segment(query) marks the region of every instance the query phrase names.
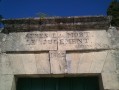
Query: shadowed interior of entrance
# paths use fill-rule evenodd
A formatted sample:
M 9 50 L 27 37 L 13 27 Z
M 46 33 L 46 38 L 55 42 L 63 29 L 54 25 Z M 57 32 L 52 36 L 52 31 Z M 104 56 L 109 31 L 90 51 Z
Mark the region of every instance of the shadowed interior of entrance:
M 99 87 L 99 78 L 97 77 L 67 77 L 59 78 L 55 78 L 51 77 L 53 78 L 18 78 L 17 82 L 17 86 L 16 90 L 100 90 Z

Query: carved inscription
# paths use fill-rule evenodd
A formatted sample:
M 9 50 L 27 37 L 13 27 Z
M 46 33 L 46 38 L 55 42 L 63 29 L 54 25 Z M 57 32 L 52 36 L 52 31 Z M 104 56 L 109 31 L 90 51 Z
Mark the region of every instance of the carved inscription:
M 81 31 L 79 32 L 70 32 L 72 33 L 68 32 L 66 33 L 68 38 L 72 38 L 83 37 L 89 37 L 90 32 L 85 32 Z
M 105 32 L 91 31 L 67 31 L 64 35 L 63 32 L 59 35 L 61 37 L 59 38 L 58 39 L 58 49 L 60 50 L 64 50 L 64 49 L 68 50 L 72 50 L 85 49 L 102 49 L 109 48 L 109 45 L 106 40 L 107 40 L 106 36 L 107 35 L 103 33 Z
M 63 38 L 59 39 L 59 44 L 85 44 L 89 42 L 89 34 L 91 33 L 87 32 L 83 32 L 79 31 L 81 32 L 66 32 L 66 34 L 65 38 Z M 60 34 L 60 36 L 61 36 L 61 35 Z
M 95 31 L 96 32 L 92 31 L 93 32 L 89 31 L 60 31 L 62 32 L 59 31 L 55 32 L 39 32 L 35 33 L 31 32 L 26 34 L 25 38 L 26 42 L 26 45 L 45 45 L 43 46 L 51 45 L 49 46 L 57 45 L 59 50 L 63 50 L 64 49 L 68 50 L 72 49 L 70 50 L 77 49 L 90 49 L 105 48 L 109 47 L 107 43 L 103 42 L 102 44 L 102 40 L 104 39 L 99 39 L 103 37 L 99 37 L 98 39 L 98 35 L 102 35 L 103 34 L 99 32 L 99 33 Z
M 62 51 L 57 52 L 59 51 L 51 51 L 50 53 L 50 57 L 53 58 L 58 58 L 65 57 L 65 55 L 66 53 Z
M 51 33 L 50 35 L 50 31 L 48 35 L 48 33 L 41 32 L 43 33 L 30 33 L 26 34 L 25 38 L 26 38 L 27 45 L 34 45 L 38 43 L 41 44 L 45 45 L 43 44 L 57 44 L 57 39 L 55 38 L 59 38 L 59 44 L 85 44 L 89 42 L 89 34 L 91 33 L 87 32 L 76 32 L 72 33 L 68 32 L 67 31 L 66 36 L 64 36 L 60 34 L 59 35 L 58 37 L 56 34 L 57 33 Z M 62 38 L 63 37 L 65 38 Z
M 72 31 L 70 32 L 66 32 L 65 37 L 63 35 L 58 41 L 59 45 L 59 49 L 62 50 L 62 48 L 66 48 L 67 50 L 72 49 L 70 50 L 75 49 L 90 48 L 92 47 L 92 43 L 91 38 L 94 36 L 92 35 L 91 34 L 91 33 L 87 31 Z M 62 38 L 63 37 L 65 38 Z
M 25 38 L 26 38 L 27 45 L 34 45 L 38 44 L 42 45 L 49 44 L 57 44 L 57 42 L 56 33 L 50 33 L 52 34 L 48 33 L 50 34 L 42 32 L 40 33 L 30 33 L 26 34 Z

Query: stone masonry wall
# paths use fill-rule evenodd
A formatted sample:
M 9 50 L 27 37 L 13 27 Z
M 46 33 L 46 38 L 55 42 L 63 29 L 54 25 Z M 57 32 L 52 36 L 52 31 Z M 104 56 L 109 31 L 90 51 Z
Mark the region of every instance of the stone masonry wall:
M 119 31 L 114 27 L 109 27 L 107 24 L 108 29 L 104 28 L 96 29 L 87 28 L 87 30 L 80 30 L 82 29 L 77 30 L 71 29 L 73 30 L 60 30 L 60 29 L 48 31 L 49 30 L 40 31 L 36 31 L 12 32 L 12 28 L 9 33 L 8 29 L 9 34 L 5 33 L 0 33 L 0 90 L 15 90 L 15 76 L 34 76 L 36 75 L 40 77 L 43 76 L 47 76 L 51 77 L 58 76 L 76 75 L 92 75 L 94 74 L 101 75 L 104 89 L 107 90 L 119 90 Z M 100 17 L 96 17 L 98 18 L 97 21 Z M 99 26 L 101 25 L 98 22 Z M 86 18 L 82 19 L 83 20 Z

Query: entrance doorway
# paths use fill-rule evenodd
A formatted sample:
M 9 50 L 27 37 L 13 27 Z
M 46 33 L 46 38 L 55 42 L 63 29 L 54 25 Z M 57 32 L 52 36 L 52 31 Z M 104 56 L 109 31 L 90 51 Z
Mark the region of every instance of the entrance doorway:
M 53 78 L 18 78 L 17 83 L 17 85 L 16 90 L 99 90 L 99 82 L 98 77 L 67 77 L 59 78 L 55 78 L 51 77 Z

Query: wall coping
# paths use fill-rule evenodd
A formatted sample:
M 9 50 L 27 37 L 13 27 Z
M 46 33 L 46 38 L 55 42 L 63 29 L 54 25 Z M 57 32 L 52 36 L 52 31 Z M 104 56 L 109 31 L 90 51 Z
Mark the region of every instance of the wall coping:
M 2 21 L 4 25 L 5 26 L 3 31 L 6 32 L 23 32 L 32 31 L 49 30 L 47 31 L 52 30 L 83 30 L 96 29 L 98 30 L 103 29 L 107 29 L 109 28 L 111 19 L 110 16 L 74 16 L 70 17 L 52 17 L 36 18 L 26 18 L 10 19 L 3 19 Z

